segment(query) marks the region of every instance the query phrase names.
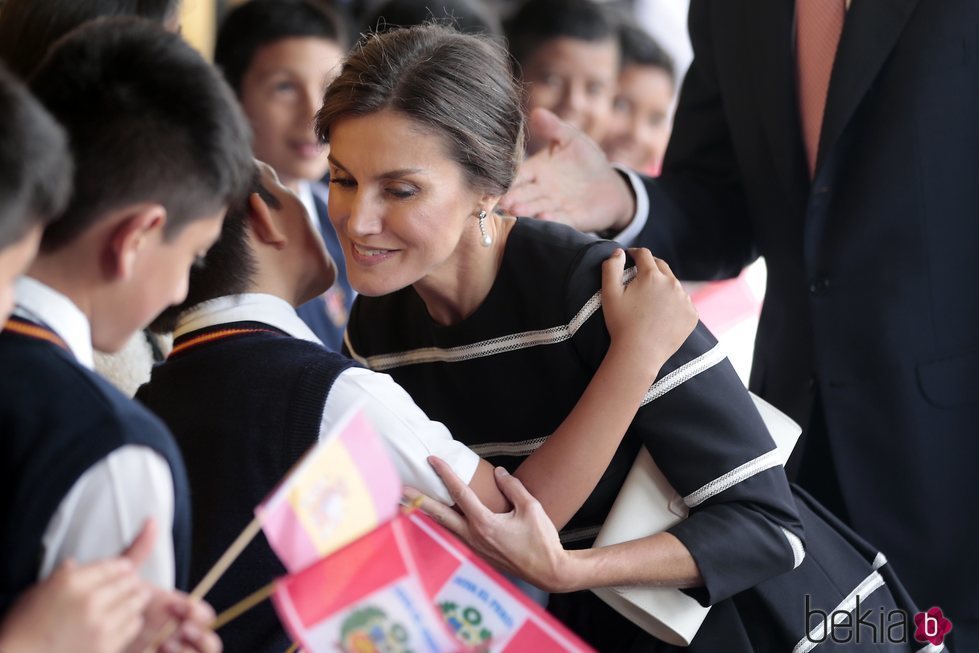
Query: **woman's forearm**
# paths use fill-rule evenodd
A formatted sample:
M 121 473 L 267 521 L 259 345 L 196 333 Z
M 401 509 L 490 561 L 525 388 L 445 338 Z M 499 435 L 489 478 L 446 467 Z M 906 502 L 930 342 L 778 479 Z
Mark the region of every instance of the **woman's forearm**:
M 559 591 L 574 591 L 599 587 L 624 586 L 655 586 L 681 588 L 702 586 L 704 582 L 697 565 L 687 548 L 672 534 L 664 532 L 643 538 L 613 545 L 583 550 L 568 551 L 559 574 Z

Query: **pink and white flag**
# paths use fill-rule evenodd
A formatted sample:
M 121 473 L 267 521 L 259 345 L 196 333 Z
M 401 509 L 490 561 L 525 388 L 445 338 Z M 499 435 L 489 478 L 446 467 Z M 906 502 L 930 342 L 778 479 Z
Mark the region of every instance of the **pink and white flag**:
M 270 546 L 290 572 L 297 572 L 362 536 L 393 517 L 397 513 L 402 489 L 401 480 L 379 436 L 361 411 L 353 409 L 303 457 L 279 485 L 255 510 Z

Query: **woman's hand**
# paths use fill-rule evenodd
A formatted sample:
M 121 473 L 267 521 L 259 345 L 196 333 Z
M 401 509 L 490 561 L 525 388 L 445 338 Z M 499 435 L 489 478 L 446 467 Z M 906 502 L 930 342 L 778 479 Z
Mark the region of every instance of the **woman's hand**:
M 510 513 L 494 513 L 485 507 L 471 489 L 440 458 L 432 457 L 428 460 L 444 482 L 462 514 L 439 502 L 422 495 L 412 488 L 406 488 L 406 496 L 411 500 L 422 496 L 421 509 L 466 542 L 483 557 L 505 572 L 515 575 L 548 592 L 564 592 L 574 589 L 571 558 L 561 545 L 557 532 L 538 501 L 527 491 L 519 480 L 498 466 L 495 471 L 495 478 L 501 491 L 514 506 Z
M 627 250 L 636 263 L 637 273 L 633 280 L 624 285 L 624 252 L 619 248 L 603 265 L 602 303 L 605 322 L 611 337 L 611 348 L 626 351 L 639 364 L 646 364 L 653 380 L 662 366 L 680 347 L 697 325 L 698 315 L 689 297 L 666 263 L 656 258 L 646 248 L 635 248 Z

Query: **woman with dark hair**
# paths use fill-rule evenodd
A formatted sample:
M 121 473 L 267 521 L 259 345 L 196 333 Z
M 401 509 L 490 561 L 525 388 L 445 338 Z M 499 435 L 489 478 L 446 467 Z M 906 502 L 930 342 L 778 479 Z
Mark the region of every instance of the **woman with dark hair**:
M 137 16 L 161 23 L 168 29 L 175 31 L 179 25 L 179 10 L 180 0 L 6 0 L 0 12 L 0 57 L 11 71 L 23 79 L 29 78 L 52 44 L 60 38 L 83 23 L 96 18 L 108 16 Z
M 545 441 L 578 398 L 609 346 L 609 335 L 600 318 L 601 264 L 617 246 L 561 226 L 499 214 L 494 207 L 512 182 L 522 152 L 523 124 L 520 98 L 504 52 L 490 41 L 436 26 L 422 26 L 369 37 L 356 47 L 327 91 L 317 119 L 317 134 L 331 146 L 330 215 L 342 243 L 352 285 L 361 293 L 353 309 L 346 342 L 350 355 L 367 367 L 390 374 L 427 413 L 464 437 L 476 452 L 510 471 Z M 745 389 L 711 335 L 700 324 L 662 368 L 599 485 L 562 533 L 564 543 L 587 547 L 604 520 L 640 447 L 647 448 L 690 512 L 688 517 L 667 531 L 639 540 L 578 555 L 563 550 L 547 520 L 521 524 L 541 537 L 497 541 L 498 557 L 523 560 L 518 566 L 529 580 L 564 595 L 552 597 L 551 609 L 600 650 L 667 650 L 671 647 L 650 638 L 583 589 L 611 585 L 657 585 L 679 587 L 712 609 L 690 649 L 696 651 L 809 650 L 815 623 L 806 611 L 853 610 L 853 588 L 862 587 L 860 609 L 884 610 L 913 607 L 883 557 L 786 481 L 767 430 Z M 899 645 L 874 644 L 874 650 L 908 651 L 907 632 Z M 528 487 L 529 492 L 545 500 L 561 488 Z M 573 477 L 573 470 L 553 469 L 553 475 Z

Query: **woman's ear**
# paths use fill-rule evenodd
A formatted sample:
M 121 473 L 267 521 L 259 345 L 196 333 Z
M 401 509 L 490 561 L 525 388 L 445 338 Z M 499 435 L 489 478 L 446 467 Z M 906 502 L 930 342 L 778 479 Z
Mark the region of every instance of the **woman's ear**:
M 489 216 L 495 212 L 502 195 L 493 195 L 485 194 L 480 199 L 478 208 L 475 214 L 478 214 L 480 210 L 485 210 Z
M 278 222 L 277 217 L 273 211 L 258 193 L 253 193 L 248 197 L 249 211 L 249 221 L 252 231 L 260 243 L 273 246 L 277 250 L 283 249 L 287 243 L 287 239 Z
M 109 240 L 103 254 L 103 270 L 111 279 L 127 280 L 132 274 L 140 251 L 153 241 L 162 241 L 167 218 L 166 208 L 158 204 L 142 204 L 125 207 L 118 212 L 125 217 L 118 221 L 111 232 Z

